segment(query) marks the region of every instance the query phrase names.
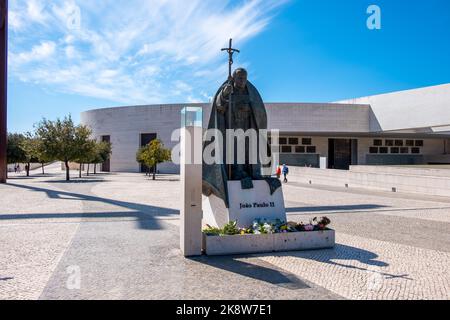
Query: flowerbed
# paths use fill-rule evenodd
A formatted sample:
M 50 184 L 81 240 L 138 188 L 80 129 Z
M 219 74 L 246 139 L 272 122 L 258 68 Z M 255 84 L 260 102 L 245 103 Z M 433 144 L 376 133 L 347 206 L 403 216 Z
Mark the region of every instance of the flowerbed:
M 222 228 L 216 228 L 209 226 L 202 231 L 207 236 L 223 236 L 246 235 L 250 235 L 279 234 L 283 233 L 306 232 L 330 230 L 327 228 L 331 222 L 329 218 L 325 217 L 318 218 L 316 217 L 307 224 L 291 222 L 284 222 L 278 219 L 276 220 L 259 219 L 254 221 L 252 225 L 247 228 L 237 228 L 237 221 L 232 221 L 230 222 Z

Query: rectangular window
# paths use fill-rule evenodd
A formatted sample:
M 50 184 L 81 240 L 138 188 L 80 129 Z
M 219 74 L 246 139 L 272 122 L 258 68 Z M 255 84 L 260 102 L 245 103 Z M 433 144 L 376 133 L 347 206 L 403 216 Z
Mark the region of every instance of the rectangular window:
M 151 133 L 149 134 L 141 134 L 141 147 L 146 146 L 152 142 L 153 140 L 157 139 L 157 134 L 155 133 Z
M 380 147 L 379 150 L 381 154 L 387 154 L 388 152 L 388 148 L 386 147 Z
M 416 148 L 411 148 L 411 153 L 414 154 L 420 154 L 421 153 L 420 148 L 418 148 L 414 147 Z
M 397 147 L 392 147 L 390 151 L 391 151 L 392 154 L 399 154 L 400 153 L 400 149 Z
M 292 145 L 298 145 L 299 143 L 299 138 L 289 138 L 289 144 Z
M 287 138 L 283 137 L 280 137 L 279 140 L 279 145 L 286 145 L 287 143 Z
M 394 140 L 385 140 L 385 146 L 390 147 L 394 146 Z
M 303 138 L 302 141 L 302 145 L 307 145 L 305 146 L 312 145 L 312 139 L 310 138 Z
M 403 154 L 408 154 L 409 152 L 409 148 L 407 147 L 404 147 L 400 148 L 400 153 Z
M 378 154 L 379 152 L 379 148 L 377 147 L 372 147 L 369 149 L 369 153 L 372 154 Z
M 395 140 L 395 146 L 398 147 L 403 147 L 404 143 L 403 140 Z
M 305 147 L 303 146 L 298 146 L 295 148 L 295 152 L 298 153 L 305 153 Z
M 314 146 L 308 146 L 307 149 L 307 153 L 316 153 L 316 147 Z
M 292 147 L 290 146 L 283 146 L 281 147 L 282 153 L 292 153 Z
M 418 147 L 423 147 L 424 145 L 424 141 L 422 140 L 416 140 L 415 142 L 415 146 Z
M 406 146 L 410 147 L 414 147 L 414 140 L 406 140 Z
M 381 139 L 378 139 L 374 140 L 374 141 L 373 145 L 376 146 L 381 146 L 383 145 L 383 141 Z

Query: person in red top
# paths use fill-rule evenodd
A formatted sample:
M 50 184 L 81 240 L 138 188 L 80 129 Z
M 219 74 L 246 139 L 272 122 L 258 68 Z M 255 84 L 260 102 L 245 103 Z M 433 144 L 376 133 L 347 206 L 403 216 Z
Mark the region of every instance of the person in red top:
M 281 167 L 279 166 L 277 166 L 276 173 L 277 178 L 280 179 L 281 177 L 281 172 L 282 174 L 281 170 Z

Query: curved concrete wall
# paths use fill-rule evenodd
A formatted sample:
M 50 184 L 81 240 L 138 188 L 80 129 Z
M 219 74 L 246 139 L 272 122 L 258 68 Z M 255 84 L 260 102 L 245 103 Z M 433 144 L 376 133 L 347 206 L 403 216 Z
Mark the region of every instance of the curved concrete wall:
M 403 91 L 373 96 L 341 101 L 342 103 L 351 104 L 366 104 L 371 106 L 374 114 L 372 121 L 372 127 L 381 131 L 389 131 L 433 127 L 450 126 L 450 84 L 435 86 Z
M 135 158 L 136 152 L 141 144 L 140 138 L 142 134 L 156 133 L 158 138 L 169 148 L 173 148 L 178 143 L 170 140 L 173 131 L 180 128 L 181 118 L 180 114 L 183 107 L 190 106 L 202 107 L 204 111 L 204 127 L 208 124 L 210 113 L 210 104 L 176 104 L 172 105 L 157 105 L 120 107 L 87 111 L 81 114 L 81 123 L 90 127 L 93 131 L 93 135 L 97 140 L 106 135 L 110 135 L 113 148 L 111 163 L 111 172 L 139 172 L 140 167 Z M 277 129 L 283 132 L 369 132 L 370 107 L 366 105 L 320 104 L 266 104 L 270 129 Z M 179 167 L 171 163 L 166 163 L 159 166 L 160 172 L 171 173 L 179 173 Z

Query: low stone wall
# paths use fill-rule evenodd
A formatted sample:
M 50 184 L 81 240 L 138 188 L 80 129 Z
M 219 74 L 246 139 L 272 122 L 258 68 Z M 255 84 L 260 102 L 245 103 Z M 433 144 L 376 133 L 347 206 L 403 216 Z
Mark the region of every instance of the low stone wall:
M 302 183 L 342 187 L 355 188 L 406 193 L 415 193 L 419 194 L 450 197 L 450 169 L 437 169 L 429 168 L 369 166 L 351 166 L 350 171 L 336 170 L 325 170 L 312 168 L 290 167 L 290 180 Z

